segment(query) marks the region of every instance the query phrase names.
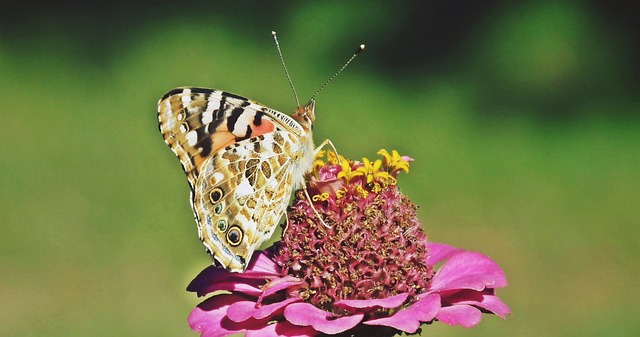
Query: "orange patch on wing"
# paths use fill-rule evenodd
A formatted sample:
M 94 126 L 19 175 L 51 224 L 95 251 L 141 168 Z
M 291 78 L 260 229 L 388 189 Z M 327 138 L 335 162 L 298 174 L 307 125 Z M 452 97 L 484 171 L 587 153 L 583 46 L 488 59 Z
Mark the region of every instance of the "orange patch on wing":
M 199 155 L 195 155 L 194 157 L 193 155 L 193 161 L 196 168 L 198 172 L 201 170 L 201 166 L 202 164 L 206 158 L 203 157 Z
M 236 139 L 235 135 L 229 132 L 215 132 L 211 138 L 212 144 L 211 153 L 216 153 L 225 147 L 235 143 L 235 139 Z
M 211 153 L 214 154 L 218 152 L 225 147 L 235 143 L 235 137 L 232 133 L 228 132 L 217 132 L 212 135 L 211 140 Z M 194 155 L 194 163 L 199 172 L 201 169 L 201 164 L 208 158 L 198 155 Z
M 252 137 L 260 136 L 261 135 L 272 132 L 276 129 L 273 123 L 264 117 L 261 120 L 261 125 L 257 126 L 251 122 L 250 126 L 252 130 Z

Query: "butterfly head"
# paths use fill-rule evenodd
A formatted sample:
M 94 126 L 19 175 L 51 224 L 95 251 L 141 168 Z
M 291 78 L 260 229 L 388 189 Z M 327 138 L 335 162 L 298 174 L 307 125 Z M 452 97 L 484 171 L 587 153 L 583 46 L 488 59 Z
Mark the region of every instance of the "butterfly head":
M 291 117 L 299 123 L 307 132 L 311 131 L 315 122 L 315 99 L 311 99 L 306 105 L 298 107 L 294 112 Z

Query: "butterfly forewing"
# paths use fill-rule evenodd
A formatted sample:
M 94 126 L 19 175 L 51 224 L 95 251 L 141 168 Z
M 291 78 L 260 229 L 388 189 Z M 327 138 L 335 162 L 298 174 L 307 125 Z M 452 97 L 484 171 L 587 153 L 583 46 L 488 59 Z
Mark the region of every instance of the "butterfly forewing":
M 194 88 L 179 88 L 166 93 L 158 102 L 158 114 L 160 129 L 165 141 L 180 160 L 191 187 L 191 203 L 198 226 L 199 235 L 207 249 L 222 266 L 233 271 L 242 271 L 256 248 L 273 233 L 278 220 L 284 212 L 295 181 L 301 181 L 304 174 L 309 170 L 313 157 L 313 144 L 310 133 L 292 118 L 237 95 L 212 89 Z
M 200 88 L 177 88 L 169 92 L 162 97 L 158 105 L 160 130 L 166 142 L 180 160 L 192 187 L 197 178 L 200 167 L 207 157 L 225 147 L 243 139 L 273 131 L 275 125 L 268 119 L 264 119 L 264 107 L 241 96 L 217 90 Z

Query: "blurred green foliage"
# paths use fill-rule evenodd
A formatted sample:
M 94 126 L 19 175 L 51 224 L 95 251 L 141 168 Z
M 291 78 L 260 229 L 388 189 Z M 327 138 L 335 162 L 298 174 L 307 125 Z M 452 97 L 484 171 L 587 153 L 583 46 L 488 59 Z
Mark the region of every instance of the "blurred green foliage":
M 487 253 L 503 267 L 511 284 L 498 292 L 514 313 L 506 321 L 487 316 L 476 329 L 450 328 L 438 323 L 424 328 L 424 336 L 628 336 L 640 334 L 638 319 L 639 235 L 640 145 L 637 44 L 627 22 L 593 2 L 538 2 L 470 4 L 329 2 L 231 5 L 200 1 L 190 4 L 149 4 L 66 11 L 36 2 L 21 4 L 42 6 L 15 19 L 5 12 L 0 35 L 0 224 L 0 336 L 193 336 L 184 320 L 198 299 L 184 290 L 190 279 L 211 262 L 197 238 L 188 200 L 188 186 L 177 160 L 163 143 L 156 125 L 156 101 L 167 90 L 184 85 L 216 87 L 248 96 L 281 111 L 292 111 L 295 105 L 270 37 L 272 28 L 278 31 L 286 62 L 302 99 L 309 96 L 364 41 L 368 48 L 362 56 L 318 97 L 316 141 L 330 137 L 345 157 L 373 157 L 379 148 L 396 149 L 415 158 L 410 174 L 398 177 L 401 189 L 422 207 L 419 212 L 429 239 Z

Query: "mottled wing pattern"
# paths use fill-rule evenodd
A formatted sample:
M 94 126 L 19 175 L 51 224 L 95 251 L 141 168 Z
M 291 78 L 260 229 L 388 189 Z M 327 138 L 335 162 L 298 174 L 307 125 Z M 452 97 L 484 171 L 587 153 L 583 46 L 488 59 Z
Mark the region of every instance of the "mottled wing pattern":
M 204 164 L 193 195 L 193 206 L 199 226 L 199 236 L 209 251 L 213 251 L 216 258 L 224 267 L 237 271 L 243 270 L 253 252 L 265 240 L 271 236 L 288 203 L 293 186 L 293 160 L 285 148 L 290 148 L 294 139 L 289 132 L 278 130 L 270 133 L 236 143 L 223 149 Z
M 158 104 L 158 115 L 160 131 L 165 141 L 180 160 L 192 188 L 194 187 L 201 166 L 205 159 L 219 150 L 238 141 L 250 138 L 253 135 L 257 135 L 274 131 L 275 127 L 271 120 L 265 117 L 265 111 L 275 112 L 243 97 L 230 93 L 217 90 L 201 88 L 177 88 L 166 93 L 160 100 Z
M 254 251 L 261 243 L 272 235 L 278 220 L 284 212 L 297 175 L 300 175 L 299 162 L 301 158 L 309 156 L 310 137 L 295 120 L 285 114 L 272 110 L 238 95 L 212 89 L 194 88 L 178 88 L 167 93 L 160 99 L 158 107 L 160 130 L 166 142 L 180 160 L 191 187 L 191 203 L 198 226 L 199 236 L 209 252 L 224 267 L 233 271 L 242 271 Z

